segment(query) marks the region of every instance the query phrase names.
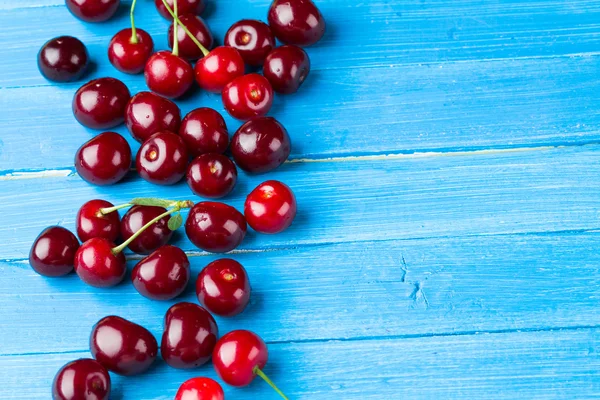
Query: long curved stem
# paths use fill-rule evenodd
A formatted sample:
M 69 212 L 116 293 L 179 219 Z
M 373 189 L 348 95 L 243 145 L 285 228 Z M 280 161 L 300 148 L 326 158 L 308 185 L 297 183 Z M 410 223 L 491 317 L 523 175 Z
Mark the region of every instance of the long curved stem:
M 174 0 L 174 17 L 173 48 L 173 54 L 177 56 L 179 55 L 179 50 L 178 29 L 178 0 Z
M 130 41 L 131 44 L 137 44 L 138 42 L 136 29 L 135 25 L 134 14 L 135 7 L 137 0 L 133 0 L 132 3 L 130 11 L 130 16 L 132 31 L 132 35 Z
M 253 371 L 254 373 L 260 377 L 270 386 L 285 400 L 289 400 L 287 396 L 275 385 L 273 381 L 271 381 L 268 377 L 261 369 L 256 366 Z
M 173 11 L 169 6 L 166 0 L 162 0 L 165 7 L 169 13 L 173 17 L 175 24 L 175 26 L 178 25 L 183 29 L 188 36 L 199 48 L 203 54 L 205 56 L 209 54 L 209 50 L 200 43 L 197 39 L 189 30 L 179 19 Z M 175 35 L 175 30 L 174 33 Z

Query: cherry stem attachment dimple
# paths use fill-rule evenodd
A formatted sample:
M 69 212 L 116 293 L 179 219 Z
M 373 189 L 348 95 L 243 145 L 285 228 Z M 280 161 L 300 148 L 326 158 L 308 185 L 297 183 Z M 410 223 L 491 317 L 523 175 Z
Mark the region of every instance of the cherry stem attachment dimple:
M 137 44 L 138 42 L 136 29 L 135 25 L 134 14 L 135 7 L 137 0 L 133 0 L 132 3 L 130 10 L 130 15 L 131 25 L 132 35 L 130 41 L 131 44 Z
M 257 366 L 255 366 L 253 370 L 254 374 L 258 375 L 260 377 L 270 386 L 285 400 L 289 400 L 287 396 L 275 385 L 273 381 L 272 382 L 265 373 Z
M 166 0 L 162 0 L 165 7 L 174 20 L 174 41 L 177 40 L 176 29 L 178 24 L 185 32 L 190 39 L 196 44 L 203 54 L 205 56 L 209 54 L 209 50 L 198 41 L 198 40 L 189 30 L 179 19 L 175 12 L 170 8 Z M 175 3 L 176 6 L 176 0 Z

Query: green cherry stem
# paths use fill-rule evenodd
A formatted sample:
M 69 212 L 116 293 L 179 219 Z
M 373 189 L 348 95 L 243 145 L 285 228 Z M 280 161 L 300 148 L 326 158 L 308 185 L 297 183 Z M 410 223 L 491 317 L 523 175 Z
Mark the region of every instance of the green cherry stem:
M 166 0 L 162 0 L 165 7 L 169 13 L 173 18 L 175 22 L 174 31 L 174 35 L 176 39 L 176 32 L 175 30 L 178 24 L 184 31 L 187 35 L 199 48 L 203 54 L 205 56 L 209 54 L 209 50 L 200 43 L 197 39 L 189 30 L 179 19 L 173 11 L 168 4 Z M 176 6 L 176 1 L 175 4 Z
M 131 44 L 137 44 L 138 42 L 136 29 L 135 25 L 134 14 L 135 7 L 137 0 L 133 0 L 132 3 L 130 10 L 130 16 L 132 31 L 132 35 L 130 41 Z
M 275 385 L 273 381 L 272 382 L 265 373 L 257 366 L 255 366 L 253 370 L 254 373 L 260 377 L 270 386 L 285 400 L 289 400 L 287 396 Z
M 99 216 L 105 215 L 119 210 L 125 208 L 126 208 L 132 205 L 132 203 L 126 203 L 117 206 L 102 208 L 99 211 L 100 215 Z
M 177 19 L 178 11 L 178 0 L 174 0 L 174 13 L 173 15 L 175 22 L 174 21 L 173 49 L 172 53 L 176 56 L 179 56 L 179 51 L 178 30 L 178 22 L 177 24 L 178 18 Z M 165 2 L 165 0 L 162 1 Z

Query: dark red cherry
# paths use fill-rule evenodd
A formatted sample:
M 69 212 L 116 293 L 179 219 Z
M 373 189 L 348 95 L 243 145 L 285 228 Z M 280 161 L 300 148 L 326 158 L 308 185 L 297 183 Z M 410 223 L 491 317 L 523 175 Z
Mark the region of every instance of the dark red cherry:
M 124 121 L 124 114 L 126 106 L 130 98 L 130 92 L 122 81 L 112 78 L 100 78 L 88 82 L 78 89 L 73 99 L 72 108 L 75 117 L 78 122 L 86 127 L 94 129 L 106 129 L 114 127 L 120 124 Z
M 284 45 L 273 50 L 267 57 L 263 66 L 263 74 L 269 81 L 276 92 L 284 94 L 288 94 L 295 93 L 303 83 L 310 71 L 310 61 L 308 55 L 302 48 L 292 45 Z
M 200 303 L 214 314 L 227 317 L 238 315 L 245 309 L 250 299 L 251 289 L 247 273 L 244 267 L 239 263 L 232 259 L 219 259 L 208 264 L 200 273 L 196 282 L 196 294 Z
M 181 13 L 179 19 L 199 42 L 207 49 L 211 49 L 213 45 L 213 37 L 208 27 L 202 18 L 193 14 L 188 14 L 182 15 Z M 191 60 L 196 60 L 204 56 L 200 49 L 180 26 L 178 30 L 179 56 Z M 173 47 L 174 38 L 173 36 L 174 26 L 172 23 L 168 31 L 168 42 L 170 47 Z
M 225 121 L 221 115 L 213 109 L 204 107 L 190 111 L 185 117 L 179 130 L 179 135 L 184 141 L 190 154 L 196 156 L 207 153 L 214 153 L 221 154 L 226 151 L 229 143 L 228 131 Z
M 168 99 L 151 92 L 144 91 L 139 93 L 132 97 L 127 106 L 125 113 L 125 123 L 132 136 L 138 141 L 142 142 L 146 140 L 155 133 L 166 130 L 173 132 L 178 132 L 181 122 L 181 116 L 179 107 L 173 102 Z
M 144 142 L 137 153 L 136 162 L 136 168 L 140 176 L 151 183 L 163 185 L 170 185 L 178 182 L 185 175 L 188 161 L 188 154 L 186 146 L 182 138 L 174 133 L 167 131 L 161 131 L 153 135 Z
M 120 0 L 66 0 L 66 6 L 73 15 L 82 20 L 88 22 L 102 22 L 111 18 L 117 10 L 120 4 Z
M 268 21 L 271 28 L 276 37 L 282 42 L 302 46 L 308 46 L 313 44 L 320 40 L 325 32 L 326 26 L 325 21 L 321 13 L 314 3 L 310 0 L 274 0 L 270 7 L 268 14 Z
M 237 170 L 234 163 L 230 159 L 223 155 L 219 154 L 208 153 L 199 156 L 189 165 L 186 176 L 187 182 L 190 188 L 196 195 L 209 198 L 222 198 L 232 191 L 237 181 Z
M 211 202 L 199 202 L 190 211 L 187 218 L 185 227 L 187 236 L 194 245 L 206 251 L 217 253 L 224 253 L 233 250 L 242 242 L 247 230 L 247 224 L 242 214 L 234 208 L 223 203 Z
M 91 359 L 81 359 L 67 363 L 59 370 L 54 379 L 52 386 L 52 400 L 108 400 L 111 390 L 111 382 L 109 374 L 105 367 L 95 360 Z
M 138 262 L 132 272 L 132 281 L 134 286 L 139 293 L 148 298 L 155 300 L 170 300 L 180 295 L 184 290 L 188 283 L 190 275 L 190 263 L 185 253 L 180 249 L 174 246 L 166 245 L 161 247 L 148 256 Z
M 205 7 L 204 0 L 178 0 L 177 4 L 178 8 L 177 16 L 182 16 L 185 14 L 193 14 L 198 15 L 202 13 Z M 155 5 L 160 14 L 166 19 L 171 21 L 173 19 L 168 11 L 164 5 L 163 0 L 155 0 Z M 174 0 L 166 0 L 172 10 L 174 10 Z
M 108 49 L 108 58 L 112 65 L 118 70 L 125 73 L 133 74 L 137 74 L 143 71 L 147 61 L 152 53 L 154 46 L 152 37 L 144 30 L 136 28 L 136 42 L 132 42 L 132 28 L 126 28 L 114 35 L 109 44 Z
M 244 75 L 245 69 L 243 58 L 237 50 L 231 47 L 222 46 L 214 49 L 207 55 L 198 61 L 195 66 L 195 77 L 196 81 L 201 88 L 207 91 L 215 93 L 221 93 L 225 86 L 236 78 Z
M 271 117 L 264 117 L 251 120 L 242 125 L 236 132 L 232 138 L 231 145 L 231 153 L 237 165 L 244 170 L 253 173 L 262 173 L 270 171 L 278 167 L 286 161 L 289 156 L 291 149 L 291 144 L 289 136 L 285 128 L 275 119 Z
M 60 226 L 51 226 L 42 231 L 35 240 L 31 248 L 29 256 L 29 263 L 34 270 L 41 275 L 49 277 L 63 276 L 73 271 L 75 254 L 79 246 L 79 242 L 72 232 Z
M 96 287 L 108 287 L 115 286 L 123 280 L 126 272 L 126 262 L 125 257 L 122 252 L 113 253 L 114 244 L 103 238 L 92 238 L 81 245 L 75 255 L 74 266 L 75 271 L 82 281 L 89 285 Z
M 40 50 L 37 57 L 38 68 L 44 77 L 49 80 L 57 82 L 68 82 L 77 80 L 85 73 L 88 65 L 89 57 L 86 46 L 78 39 L 70 36 L 61 36 L 50 40 L 45 43 Z
M 175 397 L 175 400 L 224 400 L 224 393 L 222 388 L 217 382 L 212 379 L 204 377 L 196 377 L 188 380 L 183 383 L 178 390 Z
M 225 35 L 224 44 L 237 49 L 246 63 L 252 66 L 262 66 L 266 57 L 275 47 L 275 38 L 269 26 L 261 21 L 249 19 L 244 19 L 233 24 L 229 29 Z
M 92 238 L 97 237 L 103 238 L 113 243 L 118 240 L 120 228 L 120 219 L 117 211 L 111 212 L 104 214 L 100 210 L 114 207 L 113 203 L 104 200 L 96 199 L 89 201 L 82 205 L 77 214 L 76 219 L 76 226 L 77 234 L 81 241 L 84 242 Z
M 266 364 L 268 359 L 268 350 L 264 341 L 257 335 L 251 331 L 243 330 L 235 330 L 226 334 L 220 338 L 215 347 L 213 353 L 213 365 L 219 377 L 226 383 L 232 386 L 241 387 L 249 385 L 255 377 L 257 373 L 256 368 L 262 370 Z
M 244 209 L 244 214 L 248 224 L 255 230 L 262 233 L 273 234 L 281 232 L 288 228 L 292 223 L 296 215 L 297 207 L 295 196 L 289 187 L 281 182 L 274 180 L 270 180 L 260 184 L 247 196 Z
M 139 254 L 149 254 L 168 243 L 173 233 L 168 227 L 169 216 L 165 216 L 143 232 L 127 246 L 132 251 Z M 126 212 L 121 221 L 120 230 L 123 241 L 128 239 L 145 225 L 158 216 L 166 212 L 166 209 L 162 207 L 135 205 Z
M 127 173 L 131 166 L 131 150 L 126 140 L 120 134 L 113 132 L 104 132 L 91 139 L 80 147 L 75 156 L 75 166 L 78 173 L 83 179 L 90 183 L 98 185 L 108 185 L 113 184 L 121 180 Z
M 196 368 L 206 363 L 210 358 L 216 342 L 218 334 L 217 324 L 208 311 L 196 304 L 183 302 L 173 305 L 166 313 L 161 344 L 161 354 L 166 363 L 172 367 L 182 369 Z
M 222 93 L 222 100 L 226 110 L 234 117 L 241 120 L 245 120 L 266 115 L 269 111 L 272 105 L 273 99 L 273 91 L 269 82 L 264 76 L 257 74 L 249 74 L 237 78 L 225 86 Z
M 176 98 L 181 96 L 189 89 L 193 82 L 194 78 L 194 71 L 188 61 L 167 51 L 160 51 L 153 54 L 148 60 L 146 64 L 144 73 L 147 86 L 154 92 L 169 98 Z

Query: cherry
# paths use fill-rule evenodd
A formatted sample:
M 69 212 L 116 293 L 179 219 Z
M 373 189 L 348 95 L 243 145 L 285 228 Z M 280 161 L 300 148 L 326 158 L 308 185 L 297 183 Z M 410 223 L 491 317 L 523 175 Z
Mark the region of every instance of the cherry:
M 284 45 L 273 50 L 266 58 L 263 67 L 263 74 L 269 81 L 276 92 L 284 94 L 288 94 L 295 93 L 303 83 L 310 71 L 310 61 L 308 55 L 302 48 L 292 45 Z
M 145 66 L 145 79 L 148 87 L 153 91 L 163 96 L 170 98 L 176 98 L 181 96 L 189 89 L 193 82 L 193 70 L 189 62 L 167 51 L 159 51 L 151 56 Z
M 120 226 L 120 220 L 118 212 L 116 212 L 117 208 L 111 203 L 104 200 L 96 199 L 89 201 L 82 205 L 77 214 L 76 219 L 76 226 L 77 234 L 82 242 L 84 242 L 92 238 L 97 237 L 104 238 L 111 242 L 116 242 L 119 236 Z
M 127 103 L 130 98 L 130 92 L 122 81 L 112 78 L 100 78 L 88 82 L 78 89 L 73 99 L 72 108 L 75 117 L 78 122 L 86 127 L 94 129 L 106 129 L 114 127 L 120 124 L 124 121 L 124 113 Z
M 134 286 L 139 293 L 148 298 L 155 300 L 170 300 L 180 295 L 184 290 L 188 283 L 190 275 L 190 263 L 185 253 L 180 249 L 174 246 L 167 245 L 161 247 L 137 263 L 132 272 L 132 281 Z
M 126 28 L 114 35 L 109 44 L 108 51 L 108 58 L 112 65 L 118 70 L 125 73 L 133 74 L 137 74 L 143 71 L 147 61 L 152 53 L 154 45 L 152 38 L 147 32 L 141 29 L 136 29 L 135 36 L 131 28 Z
M 167 131 L 162 131 L 154 134 L 144 142 L 137 153 L 136 162 L 136 168 L 140 176 L 151 183 L 163 185 L 171 185 L 178 182 L 185 174 L 188 161 L 188 154 L 186 146 L 182 138 L 174 133 Z
M 225 121 L 221 115 L 213 109 L 204 107 L 195 109 L 189 112 L 184 118 L 179 131 L 179 135 L 185 142 L 188 150 L 192 156 L 196 156 L 207 153 L 216 153 L 221 154 L 225 152 L 229 144 L 228 130 Z
M 132 136 L 141 143 L 154 134 L 160 131 L 167 130 L 173 132 L 177 132 L 181 123 L 181 116 L 179 107 L 173 102 L 168 99 L 151 92 L 144 91 L 139 93 L 132 97 L 127 106 L 125 113 L 125 123 Z
M 52 226 L 43 230 L 35 240 L 31 248 L 29 256 L 29 263 L 34 270 L 41 275 L 49 277 L 63 276 L 73 271 L 75 254 L 80 245 L 74 234 L 65 228 L 58 226 Z
M 220 385 L 212 379 L 204 377 L 198 377 L 187 380 L 183 383 L 178 390 L 175 397 L 175 400 L 224 400 L 224 392 Z
M 325 21 L 321 13 L 314 3 L 310 0 L 274 0 L 271 5 L 268 14 L 268 21 L 271 28 L 277 38 L 284 43 L 302 46 L 308 46 L 313 44 L 320 40 L 324 34 L 326 26 Z
M 289 156 L 291 149 L 291 144 L 289 136 L 285 128 L 275 119 L 271 117 L 264 117 L 251 120 L 242 125 L 236 132 L 232 138 L 231 145 L 231 153 L 237 165 L 244 170 L 253 173 L 262 173 L 270 171 L 278 167 L 286 161 Z
M 173 233 L 168 226 L 169 216 L 164 216 L 130 243 L 128 247 L 132 251 L 139 254 L 149 254 L 168 243 Z M 135 205 L 126 212 L 121 221 L 120 230 L 123 240 L 127 240 L 131 237 L 150 221 L 167 211 L 164 207 L 139 205 Z
M 280 233 L 289 227 L 292 223 L 296 215 L 297 207 L 295 196 L 289 187 L 281 182 L 274 180 L 269 180 L 258 185 L 247 197 L 245 202 L 244 213 L 248 224 L 255 230 L 262 233 L 271 234 Z
M 120 4 L 120 0 L 66 0 L 66 6 L 73 15 L 82 20 L 88 22 L 102 22 L 111 18 L 116 12 Z
M 188 166 L 187 175 L 187 182 L 192 191 L 197 195 L 209 198 L 222 198 L 232 191 L 237 181 L 237 170 L 234 163 L 224 155 L 207 153 L 199 156 Z
M 175 15 L 182 16 L 185 14 L 193 14 L 198 15 L 203 12 L 205 7 L 204 0 L 178 0 L 179 12 Z M 155 0 L 155 5 L 160 14 L 167 20 L 174 20 L 165 6 L 163 0 Z M 174 0 L 166 0 L 170 8 L 174 8 Z
M 224 253 L 235 249 L 242 241 L 246 233 L 247 227 L 246 221 L 241 213 L 234 208 L 223 203 L 211 202 L 199 202 L 190 211 L 187 218 L 185 228 L 187 236 L 194 245 L 206 251 L 217 253 Z
M 90 337 L 90 352 L 96 360 L 109 370 L 121 375 L 130 376 L 145 372 L 155 360 L 158 352 L 158 345 L 156 339 L 146 328 L 117 316 L 107 316 L 94 325 Z
M 246 63 L 252 66 L 262 66 L 266 57 L 275 47 L 275 37 L 269 26 L 261 21 L 249 19 L 245 19 L 235 23 L 230 27 L 225 36 L 224 44 L 237 49 Z
M 198 84 L 204 90 L 215 93 L 221 93 L 225 86 L 236 78 L 244 75 L 245 68 L 244 61 L 238 50 L 231 47 L 222 46 L 214 49 L 196 63 L 195 68 L 195 77 Z
M 75 154 L 75 166 L 78 173 L 84 180 L 90 183 L 98 185 L 108 185 L 113 184 L 121 180 L 127 173 L 131 166 L 131 151 L 128 143 L 122 136 L 114 132 L 105 132 L 98 135 L 82 145 Z
M 77 38 L 69 36 L 60 36 L 52 39 L 46 42 L 39 51 L 37 59 L 38 67 L 41 73 L 46 79 L 57 82 L 69 82 L 79 79 L 86 71 L 88 65 L 89 57 L 86 46 Z
M 198 367 L 206 363 L 210 358 L 216 342 L 217 342 L 218 330 L 215 320 L 203 307 L 192 303 L 183 302 L 174 305 L 167 311 L 164 324 L 165 325 L 161 343 L 161 354 L 166 363 L 172 367 L 182 369 L 186 369 Z
M 213 45 L 213 37 L 208 27 L 202 18 L 196 15 L 190 14 L 187 14 L 179 16 L 179 20 L 187 29 L 196 40 L 202 44 L 205 48 L 210 49 Z M 191 38 L 183 29 L 178 30 L 179 54 L 180 56 L 189 60 L 196 60 L 204 56 L 202 51 Z M 174 23 L 172 23 L 168 32 L 168 41 L 171 47 L 174 42 Z
M 52 400 L 108 400 L 111 389 L 111 382 L 109 374 L 105 367 L 95 360 L 91 359 L 81 359 L 67 363 L 59 370 L 54 379 L 52 386 Z
M 229 317 L 240 314 L 246 307 L 250 298 L 251 288 L 247 273 L 244 267 L 239 263 L 232 259 L 219 259 L 208 264 L 200 273 L 196 282 L 196 294 L 200 303 L 214 314 Z
M 226 110 L 234 117 L 241 120 L 245 120 L 266 115 L 272 106 L 273 98 L 273 91 L 269 81 L 263 76 L 255 73 L 245 75 L 237 78 L 225 86 L 222 95 L 222 100 Z

